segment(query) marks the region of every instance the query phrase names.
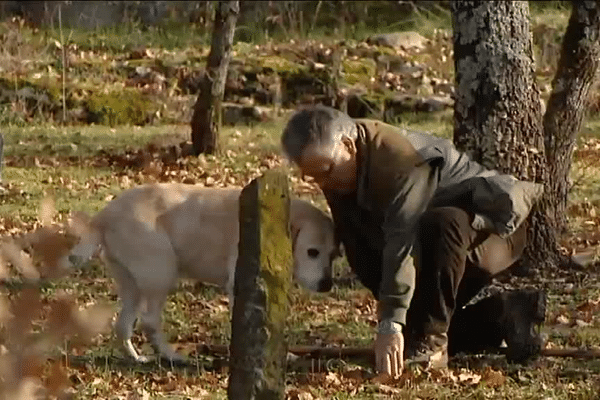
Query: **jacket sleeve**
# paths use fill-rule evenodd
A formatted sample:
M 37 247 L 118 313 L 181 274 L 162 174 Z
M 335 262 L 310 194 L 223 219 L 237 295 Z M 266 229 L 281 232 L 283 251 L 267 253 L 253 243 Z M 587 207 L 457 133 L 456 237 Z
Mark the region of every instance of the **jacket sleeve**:
M 380 288 L 380 320 L 388 319 L 405 325 L 407 312 L 411 302 L 415 287 L 416 272 L 412 256 L 412 252 L 416 236 L 417 222 L 426 209 L 437 187 L 438 182 L 439 168 L 424 162 L 397 177 L 394 183 L 394 195 L 385 212 L 383 227 L 385 242 L 382 264 L 382 278 Z

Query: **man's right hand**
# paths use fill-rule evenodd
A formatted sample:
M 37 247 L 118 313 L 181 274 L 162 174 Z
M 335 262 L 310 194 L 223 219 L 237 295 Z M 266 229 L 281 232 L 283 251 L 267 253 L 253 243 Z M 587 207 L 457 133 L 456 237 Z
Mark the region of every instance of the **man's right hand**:
M 376 368 L 378 373 L 386 373 L 395 378 L 399 376 L 402 372 L 404 367 L 404 338 L 401 329 L 401 325 L 396 323 L 386 321 L 384 324 L 380 324 L 380 328 L 376 336 L 374 347 L 376 362 Z M 386 327 L 385 324 L 389 324 L 391 328 Z

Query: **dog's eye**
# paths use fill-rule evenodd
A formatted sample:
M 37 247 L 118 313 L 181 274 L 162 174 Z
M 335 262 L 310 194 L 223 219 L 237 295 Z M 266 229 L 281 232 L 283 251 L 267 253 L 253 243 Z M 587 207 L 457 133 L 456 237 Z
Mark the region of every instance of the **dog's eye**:
M 314 248 L 309 248 L 307 252 L 309 257 L 312 258 L 317 258 L 319 255 L 319 250 Z

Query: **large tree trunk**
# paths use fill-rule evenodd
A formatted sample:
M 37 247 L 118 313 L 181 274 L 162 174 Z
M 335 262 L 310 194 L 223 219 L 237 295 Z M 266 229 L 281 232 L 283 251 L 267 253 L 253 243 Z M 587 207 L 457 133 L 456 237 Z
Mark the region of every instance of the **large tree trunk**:
M 593 83 L 599 66 L 600 54 L 600 8 L 597 1 L 572 1 L 573 9 L 563 41 L 562 53 L 558 65 L 558 70 L 553 82 L 553 90 L 549 99 L 546 113 L 543 120 L 546 142 L 546 153 L 549 171 L 550 200 L 548 209 L 549 217 L 555 221 L 555 226 L 563 233 L 567 227 L 566 213 L 567 197 L 571 187 L 569 176 L 575 142 L 586 110 L 589 91 Z
M 192 140 L 195 156 L 201 153 L 212 154 L 219 150 L 219 130 L 221 123 L 221 103 L 223 98 L 228 67 L 231 56 L 231 50 L 236 23 L 239 12 L 239 1 L 220 1 L 217 7 L 213 29 L 211 48 L 206 69 L 200 87 L 200 93 L 195 105 L 191 123 L 192 133 Z
M 540 94 L 535 79 L 535 68 L 530 31 L 528 1 L 452 1 L 452 9 L 454 36 L 454 51 L 456 78 L 456 92 L 454 140 L 457 147 L 488 168 L 495 168 L 519 178 L 548 184 L 548 169 L 546 165 Z M 549 222 L 545 212 L 547 199 L 543 199 L 534 209 L 528 220 L 530 240 L 521 264 L 527 272 L 532 264 L 539 267 L 556 266 L 560 259 L 554 230 Z M 547 184 L 545 197 L 549 192 Z

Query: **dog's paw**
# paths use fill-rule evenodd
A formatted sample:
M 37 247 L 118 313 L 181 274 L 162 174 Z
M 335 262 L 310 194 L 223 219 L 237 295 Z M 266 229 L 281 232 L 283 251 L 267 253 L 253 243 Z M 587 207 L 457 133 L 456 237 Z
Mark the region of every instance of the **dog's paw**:
M 286 361 L 289 363 L 293 363 L 299 360 L 300 358 L 300 357 L 290 352 L 287 352 L 286 357 Z
M 134 357 L 135 362 L 139 363 L 140 364 L 145 364 L 151 362 L 151 358 L 150 358 L 146 356 L 140 355 L 136 355 L 138 356 Z

